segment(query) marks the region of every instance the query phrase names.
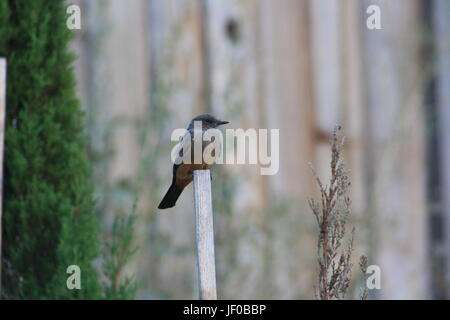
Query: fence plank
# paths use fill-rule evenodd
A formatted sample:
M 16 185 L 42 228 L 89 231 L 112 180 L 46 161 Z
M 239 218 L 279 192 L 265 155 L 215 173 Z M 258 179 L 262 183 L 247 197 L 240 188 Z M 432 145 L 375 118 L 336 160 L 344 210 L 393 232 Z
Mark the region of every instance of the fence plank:
M 373 263 L 379 265 L 383 273 L 383 284 L 378 296 L 384 299 L 426 299 L 428 271 L 426 222 L 427 220 L 424 163 L 425 148 L 424 129 L 420 72 L 420 39 L 416 36 L 419 34 L 420 8 L 418 1 L 403 0 L 395 1 L 364 1 L 364 7 L 375 4 L 380 6 L 383 21 L 381 30 L 371 30 L 364 28 L 363 46 L 365 54 L 367 100 L 366 105 L 370 122 L 367 127 L 370 134 L 367 158 L 368 179 L 369 211 L 373 214 L 375 251 Z
M 446 36 L 450 30 L 450 2 L 443 0 L 437 0 L 434 8 L 437 50 L 438 64 L 437 63 L 438 93 L 438 113 L 440 145 L 440 150 L 441 178 L 442 184 L 441 188 L 443 215 L 444 215 L 444 234 L 446 235 L 444 247 L 446 254 L 447 271 L 445 276 L 447 292 L 447 298 L 450 297 L 450 260 L 450 133 L 450 92 L 448 89 L 450 86 L 450 39 Z

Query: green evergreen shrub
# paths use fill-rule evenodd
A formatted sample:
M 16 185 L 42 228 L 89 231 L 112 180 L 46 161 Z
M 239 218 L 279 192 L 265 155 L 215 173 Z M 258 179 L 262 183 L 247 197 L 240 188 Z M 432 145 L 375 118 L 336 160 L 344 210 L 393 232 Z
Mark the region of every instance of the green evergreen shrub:
M 66 28 L 66 2 L 61 0 L 0 0 L 0 56 L 8 59 L 7 92 L 7 107 L 5 141 L 2 279 L 2 299 L 93 299 L 105 297 L 104 288 L 100 280 L 100 273 L 94 267 L 93 263 L 100 255 L 100 230 L 95 211 L 89 164 L 85 155 L 82 114 L 75 93 L 75 80 L 71 65 L 75 56 L 68 50 L 72 32 Z M 69 275 L 66 271 L 69 265 L 78 265 L 81 270 L 81 290 L 68 290 L 66 282 Z M 108 291 L 107 298 L 132 298 L 135 292 L 127 291 L 127 295 L 112 296 Z

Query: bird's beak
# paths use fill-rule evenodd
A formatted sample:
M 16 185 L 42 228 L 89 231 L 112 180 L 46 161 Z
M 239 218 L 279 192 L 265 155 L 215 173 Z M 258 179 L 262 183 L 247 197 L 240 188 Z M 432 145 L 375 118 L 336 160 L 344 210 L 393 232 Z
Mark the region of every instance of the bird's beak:
M 227 124 L 230 122 L 228 121 L 223 121 L 219 120 L 218 123 L 218 125 L 222 125 Z

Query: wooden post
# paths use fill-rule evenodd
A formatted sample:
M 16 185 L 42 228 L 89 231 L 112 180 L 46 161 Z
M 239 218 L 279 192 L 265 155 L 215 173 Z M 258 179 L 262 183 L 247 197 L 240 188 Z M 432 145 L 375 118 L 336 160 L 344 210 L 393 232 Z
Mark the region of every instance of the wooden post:
M 6 108 L 6 59 L 0 57 L 0 297 L 1 295 L 1 272 L 2 250 L 2 206 L 3 184 L 3 163 L 4 141 L 5 122 Z
M 195 212 L 196 238 L 197 254 L 198 272 L 199 294 L 201 300 L 217 300 L 216 286 L 215 265 L 214 242 L 213 219 L 210 170 L 195 170 L 193 173 Z

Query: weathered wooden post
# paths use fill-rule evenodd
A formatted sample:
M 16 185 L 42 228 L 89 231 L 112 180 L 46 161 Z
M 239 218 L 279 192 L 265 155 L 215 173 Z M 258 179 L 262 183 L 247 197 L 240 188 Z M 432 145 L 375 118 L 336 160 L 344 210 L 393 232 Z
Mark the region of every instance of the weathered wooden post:
M 217 300 L 216 285 L 215 265 L 214 242 L 213 217 L 211 186 L 211 179 L 210 170 L 195 170 L 193 173 L 194 193 L 196 237 L 198 272 L 199 294 L 201 300 Z
M 0 296 L 1 294 L 1 271 L 2 249 L 2 211 L 3 179 L 3 163 L 4 141 L 5 122 L 6 108 L 6 69 L 7 65 L 6 63 L 6 59 L 0 57 Z

